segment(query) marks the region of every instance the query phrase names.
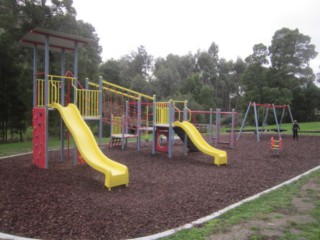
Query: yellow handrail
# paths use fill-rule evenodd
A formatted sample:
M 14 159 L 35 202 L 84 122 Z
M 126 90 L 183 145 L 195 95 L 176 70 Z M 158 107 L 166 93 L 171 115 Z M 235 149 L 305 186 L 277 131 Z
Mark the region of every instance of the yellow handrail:
M 103 79 L 102 83 L 113 87 L 119 89 L 123 90 L 124 91 L 129 92 L 133 94 L 138 95 L 139 98 L 139 96 L 152 100 L 154 100 L 154 97 L 149 96 L 138 92 L 124 87 L 122 87 L 118 85 L 108 82 L 104 80 Z M 135 97 L 137 96 L 132 96 Z M 110 89 L 109 87 L 108 89 Z M 115 91 L 117 91 L 116 89 Z
M 141 98 L 134 96 L 130 95 L 116 90 L 103 86 L 102 89 L 108 91 L 124 96 L 135 100 L 139 100 Z M 89 85 L 99 88 L 99 85 L 94 83 L 89 82 Z
M 180 121 L 181 114 L 181 110 L 175 106 L 174 105 L 174 109 L 178 111 L 175 112 L 178 112 L 178 120 Z
M 191 115 L 192 113 L 190 109 L 186 107 L 185 108 L 189 113 L 190 111 L 189 117 L 187 121 L 190 122 L 191 120 Z

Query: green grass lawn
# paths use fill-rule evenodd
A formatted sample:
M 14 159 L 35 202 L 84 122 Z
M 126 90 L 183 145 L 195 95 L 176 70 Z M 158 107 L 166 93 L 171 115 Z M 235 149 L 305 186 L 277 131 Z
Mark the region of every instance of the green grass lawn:
M 303 123 L 299 123 L 299 124 L 301 131 L 300 135 L 315 135 L 320 136 L 320 133 L 312 133 L 310 132 L 306 133 L 302 131 L 320 131 L 320 122 L 301 122 Z M 292 124 L 290 123 L 283 123 L 282 125 L 281 123 L 280 129 L 285 130 L 287 130 L 280 133 L 284 134 L 292 134 Z M 269 126 L 265 126 L 264 129 L 268 129 L 269 131 L 265 132 L 268 133 L 276 133 L 273 131 L 271 131 L 271 129 L 277 129 L 277 126 L 275 125 L 267 125 Z M 250 130 L 256 129 L 256 126 L 249 125 L 248 127 L 247 124 L 243 130 L 251 129 Z M 221 128 L 221 132 L 224 133 L 228 130 L 230 130 L 230 128 L 223 128 L 225 127 Z M 237 126 L 237 130 L 240 130 L 240 127 L 242 126 Z
M 248 221 L 256 219 L 266 221 L 266 226 L 270 220 L 268 216 L 270 213 L 293 212 L 292 199 L 295 197 L 299 196 L 299 192 L 304 184 L 308 181 L 315 181 L 320 183 L 320 169 L 310 174 L 301 178 L 297 181 L 266 194 L 252 201 L 243 204 L 238 207 L 227 212 L 219 217 L 202 224 L 201 226 L 181 231 L 168 237 L 160 238 L 164 240 L 185 240 L 189 239 L 198 240 L 204 240 L 211 236 L 210 239 L 214 239 L 214 234 L 224 233 L 229 231 L 235 225 Z M 320 239 L 320 231 L 319 227 L 320 221 L 320 200 L 314 192 L 310 199 L 308 201 L 312 202 L 316 207 L 308 213 L 316 220 L 312 223 L 306 224 L 295 224 L 293 228 L 299 229 L 299 233 L 294 235 L 290 232 L 283 231 L 283 237 L 275 238 L 271 238 L 274 239 Z M 248 239 L 270 239 L 259 234 L 255 234 Z
M 26 141 L 24 142 L 18 142 L 12 143 L 0 144 L 0 157 L 16 154 L 28 152 L 32 152 L 32 141 Z M 299 123 L 301 130 L 310 131 L 315 130 L 320 131 L 320 122 L 309 122 L 307 123 Z M 49 143 L 49 149 L 55 149 L 60 148 L 60 141 L 56 138 L 50 138 Z M 292 132 L 291 127 L 292 129 L 292 123 L 286 123 L 281 125 L 281 129 L 285 129 L 288 130 L 282 133 L 286 134 L 291 134 Z M 32 139 L 32 131 L 30 127 L 26 134 L 25 139 Z M 142 134 L 142 140 L 149 139 L 153 139 L 151 134 L 148 135 Z M 315 135 L 320 136 L 320 133 L 300 133 L 300 135 Z M 277 125 L 268 125 L 266 129 L 275 129 Z M 247 126 L 243 129 L 254 129 L 256 126 Z M 221 128 L 221 133 L 225 133 L 228 128 Z M 105 143 L 109 142 L 109 138 L 103 138 L 103 142 Z M 74 143 L 72 137 L 69 145 L 73 147 Z M 67 147 L 67 143 L 65 140 L 65 147 Z M 270 131 L 269 133 L 275 133 Z M 241 126 L 238 126 L 238 130 L 239 128 Z

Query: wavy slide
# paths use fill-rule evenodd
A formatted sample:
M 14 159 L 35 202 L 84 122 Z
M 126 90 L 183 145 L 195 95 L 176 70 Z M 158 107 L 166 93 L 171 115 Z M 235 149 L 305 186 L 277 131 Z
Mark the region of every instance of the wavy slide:
M 183 129 L 187 134 L 195 146 L 201 151 L 206 154 L 214 157 L 214 164 L 218 165 L 227 164 L 227 154 L 225 151 L 219 150 L 215 148 L 208 144 L 199 132 L 194 125 L 186 121 L 181 122 L 177 121 L 175 123 L 174 121 L 174 126 Z
M 84 160 L 93 168 L 101 173 L 105 174 L 105 185 L 110 191 L 112 187 L 122 185 L 128 185 L 129 179 L 128 168 L 124 165 L 110 159 L 103 154 L 98 145 L 90 129 L 83 119 L 78 109 L 75 104 L 70 104 L 66 107 L 61 106 L 60 104 L 55 103 L 51 106 L 57 109 L 62 117 L 66 125 L 70 131 L 75 141 L 79 151 Z

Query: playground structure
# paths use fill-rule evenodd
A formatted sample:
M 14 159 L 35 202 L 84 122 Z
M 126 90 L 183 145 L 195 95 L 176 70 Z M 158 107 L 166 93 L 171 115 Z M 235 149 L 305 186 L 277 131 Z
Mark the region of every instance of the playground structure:
M 63 160 L 64 152 L 64 129 L 63 120 L 71 133 L 77 145 L 74 155 L 76 156 L 74 162 L 84 160 L 92 167 L 105 175 L 105 186 L 110 190 L 113 186 L 128 185 L 129 181 L 129 173 L 127 167 L 108 158 L 101 151 L 90 129 L 84 120 L 95 120 L 99 122 L 99 128 L 102 129 L 102 101 L 101 90 L 92 90 L 79 88 L 77 76 L 78 74 L 78 48 L 90 42 L 90 40 L 71 35 L 39 28 L 35 28 L 25 35 L 21 40 L 21 45 L 33 48 L 33 161 L 35 165 L 41 168 L 49 168 L 48 158 L 49 118 L 49 112 L 54 109 L 58 110 L 62 116 L 60 126 L 61 150 L 61 160 Z M 49 75 L 49 51 L 61 52 L 61 76 Z M 65 53 L 73 51 L 74 57 L 74 72 L 73 76 L 65 75 Z M 38 65 L 37 61 L 38 49 L 44 49 L 44 79 L 37 79 Z M 102 133 L 100 130 L 99 135 L 99 142 L 102 143 Z M 83 158 L 78 158 L 78 150 Z M 74 104 L 70 104 L 72 96 Z M 100 89 L 103 83 L 100 81 Z
M 73 163 L 85 161 L 96 170 L 102 172 L 105 176 L 105 185 L 110 191 L 112 187 L 129 184 L 129 172 L 127 167 L 106 157 L 100 149 L 102 145 L 102 131 L 103 121 L 111 124 L 111 136 L 109 147 L 120 146 L 124 149 L 129 138 L 137 138 L 137 150 L 140 151 L 142 131 L 152 132 L 152 153 L 161 152 L 168 152 L 168 157 L 172 158 L 172 148 L 175 131 L 184 143 L 184 154 L 187 155 L 187 148 L 191 151 L 199 150 L 208 155 L 214 157 L 214 164 L 218 165 L 227 164 L 227 152 L 214 148 L 207 143 L 194 125 L 190 123 L 191 115 L 191 110 L 187 108 L 187 101 L 180 101 L 156 102 L 156 96 L 148 96 L 120 86 L 104 81 L 101 76 L 97 84 L 85 79 L 85 87 L 82 87 L 77 77 L 78 73 L 78 48 L 90 42 L 90 40 L 40 28 L 35 28 L 24 36 L 21 42 L 22 46 L 33 47 L 33 152 L 33 163 L 40 168 L 49 168 L 48 152 L 49 124 L 49 113 L 53 110 L 58 110 L 61 117 L 60 128 L 61 150 L 60 148 L 61 162 L 64 157 L 65 124 L 71 133 L 76 144 Z M 61 52 L 61 75 L 49 75 L 49 51 Z M 38 49 L 44 49 L 44 79 L 39 79 L 37 57 Z M 74 75 L 69 70 L 65 75 L 65 55 L 68 52 L 74 53 Z M 99 126 L 99 136 L 98 145 L 89 127 L 85 121 L 97 121 Z M 164 135 L 168 141 L 163 145 L 160 140 Z M 183 104 L 183 110 L 178 109 L 175 104 Z M 221 113 L 216 113 L 217 119 Z
M 277 127 L 276 129 L 269 129 L 273 131 L 274 131 L 278 133 L 278 140 L 282 139 L 281 138 L 281 133 L 283 130 L 282 131 L 281 126 L 284 116 L 286 108 L 287 109 L 289 113 L 291 120 L 293 124 L 293 119 L 290 107 L 289 105 L 283 105 L 267 104 L 263 104 L 252 102 L 250 102 L 248 106 L 247 110 L 237 137 L 237 141 L 239 140 L 242 132 L 247 131 L 254 131 L 256 134 L 257 142 L 259 142 L 261 137 L 262 133 L 269 130 L 266 128 L 269 109 L 273 110 L 274 119 Z M 254 113 L 254 120 L 256 128 L 254 129 L 246 130 L 244 129 L 247 118 L 251 107 L 253 107 Z M 259 126 L 259 122 L 258 111 L 257 107 L 261 107 L 266 111 L 263 115 L 263 119 L 262 126 Z M 276 109 L 282 109 L 281 116 L 280 120 L 278 120 Z
M 155 102 L 154 112 L 153 137 L 152 153 L 155 154 L 156 151 L 164 152 L 168 152 L 168 157 L 171 158 L 172 156 L 172 148 L 174 140 L 174 133 L 177 134 L 184 144 L 183 149 L 184 154 L 187 156 L 188 150 L 193 151 L 198 150 L 210 156 L 214 157 L 214 164 L 219 166 L 227 163 L 227 153 L 223 151 L 217 149 L 208 144 L 196 127 L 190 122 L 191 116 L 191 110 L 187 106 L 187 101 L 176 101 L 170 100 L 167 102 Z M 161 145 L 161 139 L 163 135 L 167 140 L 166 144 Z M 183 110 L 181 111 L 175 104 L 183 104 Z

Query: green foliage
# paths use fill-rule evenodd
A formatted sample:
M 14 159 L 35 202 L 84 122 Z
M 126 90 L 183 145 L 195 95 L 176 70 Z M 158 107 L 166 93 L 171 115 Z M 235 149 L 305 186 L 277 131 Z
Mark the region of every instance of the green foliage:
M 79 80 L 83 79 L 89 75 L 94 79 L 98 78 L 97 66 L 101 61 L 101 49 L 94 27 L 90 24 L 75 20 L 76 12 L 72 5 L 72 0 L 52 0 L 50 4 L 45 1 L 30 0 L 24 1 L 20 1 L 2 0 L 0 10 L 0 51 L 1 56 L 0 63 L 0 92 L 1 96 L 0 103 L 0 142 L 7 142 L 12 140 L 17 133 L 20 137 L 20 141 L 24 141 L 23 136 L 27 126 L 31 126 L 32 92 L 32 51 L 21 47 L 18 42 L 27 32 L 36 27 L 41 27 L 76 35 L 92 39 L 92 43 L 79 51 Z M 60 75 L 60 56 L 55 53 L 50 53 L 50 74 Z M 67 70 L 73 70 L 73 56 L 66 56 L 67 62 L 72 62 L 67 66 Z M 43 63 L 43 56 L 41 55 L 38 60 Z M 44 71 L 40 67 L 43 65 L 39 64 L 39 71 Z
M 234 109 L 239 112 L 244 111 L 249 102 L 283 104 L 290 104 L 296 118 L 300 121 L 316 121 L 320 117 L 315 113 L 320 103 L 320 89 L 314 85 L 315 76 L 308 64 L 317 54 L 309 36 L 300 33 L 298 29 L 293 30 L 283 28 L 275 32 L 270 47 L 260 43 L 253 45 L 253 53 L 247 57 L 244 62 L 240 57 L 235 61 L 219 58 L 219 46 L 213 41 L 207 50 L 200 50 L 196 53 L 179 56 L 172 53 L 163 58 L 154 59 L 147 51 L 144 46 L 138 46 L 137 50 L 130 53 L 118 60 L 112 59 L 101 64 L 101 48 L 98 35 L 91 24 L 76 20 L 76 9 L 74 9 L 72 0 L 52 0 L 51 2 L 34 0 L 20 1 L 3 0 L 0 9 L 0 47 L 1 51 L 0 68 L 1 99 L 0 100 L 0 131 L 1 141 L 7 141 L 9 132 L 23 135 L 24 129 L 30 124 L 31 118 L 32 74 L 30 70 L 32 61 L 32 52 L 19 46 L 19 39 L 34 27 L 42 27 L 92 39 L 92 43 L 79 50 L 79 68 L 78 77 L 82 85 L 87 77 L 95 83 L 100 75 L 107 81 L 150 95 L 156 94 L 158 100 L 185 96 L 190 100 L 188 105 L 205 110 L 219 108 L 224 111 L 230 111 Z M 50 53 L 50 73 L 60 75 L 60 54 Z M 67 55 L 66 60 L 69 64 L 65 70 L 73 70 L 73 55 Z M 39 62 L 43 62 L 43 56 L 39 56 Z

